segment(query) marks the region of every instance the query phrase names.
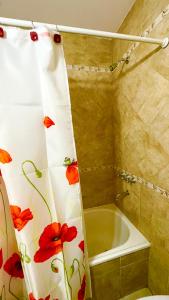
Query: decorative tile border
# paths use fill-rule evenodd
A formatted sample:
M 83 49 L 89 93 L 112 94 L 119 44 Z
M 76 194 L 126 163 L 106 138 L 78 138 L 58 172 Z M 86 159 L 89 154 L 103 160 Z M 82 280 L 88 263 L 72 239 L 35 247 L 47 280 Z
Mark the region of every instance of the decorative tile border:
M 77 65 L 67 65 L 67 70 L 83 71 L 97 73 L 111 73 L 112 71 L 111 72 L 110 67 L 101 67 L 93 66 Z
M 123 180 L 131 184 L 133 184 L 137 183 L 142 185 L 149 189 L 161 194 L 163 196 L 169 199 L 169 191 L 166 190 L 148 181 L 141 177 L 135 175 L 123 169 L 119 169 L 119 168 L 113 165 L 100 165 L 102 166 L 89 167 L 80 169 L 80 174 L 86 173 L 99 170 L 107 170 L 109 169 L 113 171 L 115 175 L 119 177 Z
M 123 180 L 131 184 L 134 183 L 142 184 L 144 186 L 149 189 L 151 189 L 156 192 L 161 194 L 161 195 L 166 197 L 169 198 L 169 191 L 166 190 L 156 185 L 151 182 L 148 181 L 141 177 L 135 175 L 127 171 L 122 169 L 118 169 L 116 166 L 114 169 L 116 175 L 122 179 Z M 129 180 L 131 177 L 132 181 L 132 182 Z
M 112 70 L 110 65 L 110 67 L 98 67 L 94 66 L 78 65 L 67 65 L 67 70 L 79 71 L 83 71 L 97 73 L 111 73 L 116 69 Z M 140 35 L 146 37 L 153 31 L 153 29 L 157 27 L 157 26 L 169 13 L 169 5 L 167 5 L 157 17 L 153 22 L 153 23 L 149 25 L 145 31 Z M 120 60 L 116 63 L 116 67 L 117 67 L 124 61 L 129 58 L 132 52 L 138 47 L 140 43 L 136 42 L 130 46 L 128 50 L 123 56 L 121 60 Z
M 79 170 L 80 174 L 85 173 L 91 172 L 94 171 L 103 170 L 107 170 L 109 169 L 114 171 L 115 170 L 114 165 L 110 165 L 112 164 L 108 165 L 104 165 L 91 167 L 83 168 L 79 168 Z

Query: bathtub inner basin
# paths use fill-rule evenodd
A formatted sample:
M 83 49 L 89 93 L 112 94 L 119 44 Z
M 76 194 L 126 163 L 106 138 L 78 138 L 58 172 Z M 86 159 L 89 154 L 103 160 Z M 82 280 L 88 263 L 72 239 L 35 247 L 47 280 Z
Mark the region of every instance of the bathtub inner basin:
M 104 208 L 100 209 L 94 208 L 85 211 L 84 213 L 86 232 L 87 243 L 88 247 L 88 251 L 89 257 L 92 257 L 122 245 L 128 240 L 129 236 L 129 229 L 127 225 L 121 217 L 116 211 L 116 213 L 112 210 Z

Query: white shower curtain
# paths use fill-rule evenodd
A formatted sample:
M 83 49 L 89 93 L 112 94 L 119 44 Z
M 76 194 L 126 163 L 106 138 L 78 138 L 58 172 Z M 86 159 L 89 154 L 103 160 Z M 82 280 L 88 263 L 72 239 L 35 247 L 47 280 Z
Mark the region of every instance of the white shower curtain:
M 0 299 L 5 300 L 16 299 L 45 300 L 81 300 L 85 299 L 86 274 L 86 257 L 84 247 L 84 239 L 82 221 L 81 197 L 78 168 L 73 134 L 70 101 L 66 68 L 60 34 L 50 32 L 45 28 L 38 28 L 30 31 L 11 27 L 0 27 L 0 166 L 2 174 L 0 188 Z M 12 217 L 12 222 L 9 218 L 9 209 Z

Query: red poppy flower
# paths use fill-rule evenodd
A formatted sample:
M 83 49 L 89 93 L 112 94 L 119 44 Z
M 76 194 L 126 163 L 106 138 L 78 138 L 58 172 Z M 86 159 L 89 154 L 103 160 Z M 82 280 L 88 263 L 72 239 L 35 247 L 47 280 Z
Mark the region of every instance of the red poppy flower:
M 29 296 L 29 300 L 36 300 L 36 299 L 33 295 L 33 293 L 30 293 Z M 49 300 L 50 299 L 50 295 L 44 298 L 39 298 L 39 300 Z
M 52 121 L 54 120 L 52 120 L 47 116 L 45 117 L 43 122 L 46 128 L 48 128 L 53 125 L 54 125 L 56 124 Z
M 29 220 L 33 219 L 33 217 L 32 213 L 29 208 L 26 209 L 21 212 L 21 208 L 17 206 L 11 205 L 10 204 L 10 209 L 14 225 L 15 228 L 19 231 L 27 224 Z
M 15 253 L 5 262 L 4 267 L 3 267 L 6 272 L 13 277 L 22 278 L 24 278 L 23 269 L 22 270 L 21 260 L 20 256 L 16 253 Z
M 29 300 L 36 300 L 33 295 L 33 293 L 30 293 L 29 296 Z
M 77 235 L 77 230 L 75 226 L 70 227 L 69 228 L 67 224 L 60 225 L 62 224 L 55 222 L 46 227 L 40 237 L 39 242 L 39 248 L 37 252 L 35 253 L 34 257 L 34 261 L 38 263 L 45 261 L 54 255 L 62 251 L 64 242 L 69 242 L 73 240 Z
M 82 251 L 84 254 L 84 240 L 83 240 L 79 243 L 78 247 L 79 245 L 79 247 Z
M 2 247 L 0 250 L 0 269 L 2 267 L 3 263 L 3 256 Z
M 84 300 L 85 296 L 86 282 L 86 276 L 84 275 L 82 282 L 81 287 L 78 293 L 78 300 Z
M 68 180 L 70 185 L 79 182 L 79 174 L 77 166 L 78 168 L 77 160 L 76 162 L 72 162 L 71 165 L 68 165 L 66 171 L 66 176 Z
M 2 149 L 0 149 L 0 162 L 4 164 L 7 163 L 11 162 L 12 160 L 12 159 L 9 153 L 6 151 Z

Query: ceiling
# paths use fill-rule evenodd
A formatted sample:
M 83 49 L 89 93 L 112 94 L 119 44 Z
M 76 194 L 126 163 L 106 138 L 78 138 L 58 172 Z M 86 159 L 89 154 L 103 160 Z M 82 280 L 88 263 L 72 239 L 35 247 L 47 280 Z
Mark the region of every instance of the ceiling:
M 93 29 L 116 32 L 135 1 L 136 0 L 67 0 L 4 0 L 0 0 L 0 17 L 12 18 L 30 20 L 49 23 Z

